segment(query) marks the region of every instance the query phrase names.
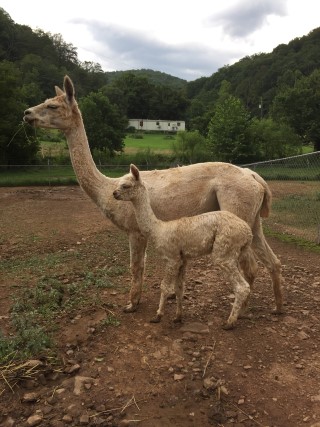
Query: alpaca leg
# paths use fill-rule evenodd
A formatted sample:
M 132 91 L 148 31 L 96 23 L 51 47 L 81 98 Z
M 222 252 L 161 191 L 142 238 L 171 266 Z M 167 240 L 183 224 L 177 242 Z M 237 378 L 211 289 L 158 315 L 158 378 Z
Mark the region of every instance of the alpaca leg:
M 176 316 L 174 320 L 175 324 L 182 321 L 182 305 L 184 289 L 184 283 L 186 270 L 187 262 L 183 261 L 182 265 L 180 266 L 178 275 L 177 279 L 175 283 L 176 304 Z
M 145 264 L 146 251 L 147 241 L 140 233 L 130 233 L 129 236 L 130 258 L 131 279 L 130 300 L 128 304 L 124 309 L 124 312 L 128 313 L 136 311 L 141 297 L 144 272 Z
M 258 269 L 258 265 L 255 259 L 253 251 L 249 247 L 249 249 L 240 255 L 240 265 L 246 280 L 249 284 L 251 292 L 252 291 L 253 285 Z M 249 311 L 248 305 L 249 307 L 249 296 L 241 308 L 241 311 L 239 317 L 244 318 L 252 318 L 251 314 L 247 311 Z
M 165 270 L 165 275 L 161 283 L 161 292 L 159 306 L 155 318 L 151 319 L 150 323 L 156 323 L 160 322 L 164 314 L 164 309 L 166 301 L 169 295 L 173 293 L 176 288 L 176 284 L 178 280 L 179 272 L 181 261 L 176 261 L 170 260 L 167 264 Z
M 281 264 L 280 260 L 276 256 L 266 241 L 262 228 L 260 218 L 256 222 L 253 231 L 253 240 L 252 245 L 253 249 L 260 260 L 264 265 L 268 269 L 272 279 L 273 289 L 275 298 L 276 308 L 274 311 L 275 314 L 279 314 L 283 313 L 283 296 L 282 285 Z
M 226 274 L 233 287 L 235 298 L 231 312 L 227 321 L 223 328 L 227 330 L 234 328 L 240 313 L 243 307 L 246 303 L 248 299 L 250 292 L 250 288 L 249 283 L 245 281 L 238 268 L 237 263 L 231 260 L 231 262 L 222 266 L 222 267 Z
M 250 292 L 250 285 L 244 278 L 240 272 L 239 265 L 239 260 L 241 251 L 240 242 L 236 243 L 233 239 L 232 235 L 228 238 L 226 235 L 222 234 L 217 237 L 213 247 L 212 255 L 214 263 L 220 268 L 226 280 L 232 284 L 235 297 L 234 303 L 231 312 L 227 321 L 223 328 L 226 329 L 232 329 L 235 325 L 242 308 L 248 299 Z

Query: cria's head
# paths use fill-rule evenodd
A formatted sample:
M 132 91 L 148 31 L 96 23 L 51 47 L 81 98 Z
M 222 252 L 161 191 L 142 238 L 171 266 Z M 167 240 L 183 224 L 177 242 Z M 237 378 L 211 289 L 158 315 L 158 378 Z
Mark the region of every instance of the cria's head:
M 142 182 L 140 176 L 140 171 L 134 164 L 130 164 L 130 172 L 122 177 L 121 177 L 117 186 L 113 193 L 114 198 L 118 200 L 129 201 L 134 199 L 137 195 L 138 191 L 142 186 Z

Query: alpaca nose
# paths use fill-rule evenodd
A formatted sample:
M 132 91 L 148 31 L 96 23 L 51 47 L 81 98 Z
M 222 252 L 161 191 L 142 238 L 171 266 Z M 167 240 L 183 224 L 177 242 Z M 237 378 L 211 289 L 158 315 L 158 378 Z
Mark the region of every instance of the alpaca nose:
M 113 195 L 115 199 L 118 199 L 119 198 L 119 194 L 117 190 L 114 190 Z

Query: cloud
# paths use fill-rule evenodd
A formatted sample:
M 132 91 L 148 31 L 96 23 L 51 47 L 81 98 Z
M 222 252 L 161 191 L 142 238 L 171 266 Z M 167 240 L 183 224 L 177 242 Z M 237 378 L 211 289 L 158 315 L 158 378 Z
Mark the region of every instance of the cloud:
M 222 26 L 223 32 L 232 37 L 237 38 L 245 37 L 264 26 L 267 22 L 267 17 L 271 15 L 282 16 L 287 16 L 287 0 L 244 0 L 239 2 L 235 5 L 224 11 L 216 14 L 207 19 L 209 24 L 214 25 Z
M 94 41 L 91 47 L 91 51 L 95 52 L 103 69 L 114 70 L 139 69 L 144 68 L 161 71 L 187 80 L 191 80 L 214 73 L 223 64 L 227 64 L 233 57 L 239 57 L 239 50 L 235 51 L 221 50 L 202 46 L 195 44 L 188 44 L 172 45 L 147 36 L 139 31 L 130 29 L 115 25 L 108 24 L 92 20 L 76 19 L 71 23 L 85 25 L 87 30 L 91 35 Z

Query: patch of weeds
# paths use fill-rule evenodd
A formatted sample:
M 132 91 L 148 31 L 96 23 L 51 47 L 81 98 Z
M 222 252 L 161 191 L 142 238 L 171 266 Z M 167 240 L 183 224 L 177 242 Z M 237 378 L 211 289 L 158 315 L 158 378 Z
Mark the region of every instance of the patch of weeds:
M 117 327 L 122 323 L 112 314 L 110 314 L 104 319 L 99 323 L 100 327 L 112 326 Z
M 36 287 L 24 289 L 18 297 L 14 299 L 12 310 L 13 313 L 17 315 L 20 313 L 31 312 L 36 316 L 41 317 L 45 320 L 50 320 L 61 307 L 63 296 L 63 288 L 60 282 L 55 279 L 44 279 L 35 286 Z
M 264 229 L 266 235 L 269 236 L 274 237 L 278 239 L 283 242 L 290 244 L 294 244 L 298 246 L 316 253 L 320 253 L 320 245 L 298 237 L 283 233 L 279 233 L 272 230 L 265 226 Z
M 86 297 L 85 292 L 87 289 L 89 285 L 86 281 L 81 281 L 83 282 L 75 282 L 68 284 L 67 285 L 65 289 L 65 299 L 63 304 L 63 308 L 67 311 L 71 311 L 76 308 L 84 305 L 86 301 Z
M 108 268 L 107 267 L 106 271 L 109 276 L 114 277 L 122 275 L 127 272 L 127 268 L 122 266 L 112 266 Z
M 29 313 L 21 315 L 14 315 L 12 319 L 12 323 L 15 328 L 15 334 L 6 337 L 0 333 L 0 360 L 3 361 L 11 354 L 15 354 L 14 358 L 17 360 L 23 360 L 40 354 L 52 347 L 53 343 L 51 338 L 42 326 L 38 325 L 34 316 Z

